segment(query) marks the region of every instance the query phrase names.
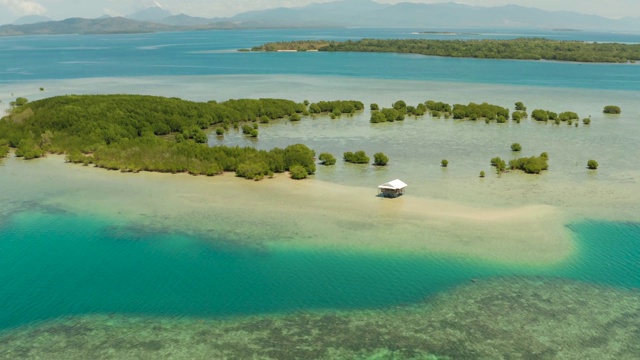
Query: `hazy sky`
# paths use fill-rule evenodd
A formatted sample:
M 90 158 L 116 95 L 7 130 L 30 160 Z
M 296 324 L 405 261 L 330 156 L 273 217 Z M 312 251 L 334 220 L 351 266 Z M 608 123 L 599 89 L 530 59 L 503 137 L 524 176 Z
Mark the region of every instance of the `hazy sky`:
M 0 23 L 9 23 L 24 15 L 45 15 L 57 20 L 72 17 L 96 18 L 105 14 L 114 16 L 121 15 L 126 15 L 155 4 L 155 0 L 0 0 Z M 456 2 L 479 6 L 493 6 L 509 4 L 513 4 L 550 10 L 567 10 L 590 14 L 597 14 L 608 17 L 615 18 L 627 16 L 640 17 L 640 0 L 465 0 Z M 211 17 L 222 17 L 231 16 L 240 12 L 277 7 L 291 7 L 302 6 L 315 2 L 328 2 L 333 0 L 156 0 L 159 4 L 175 14 L 184 13 L 194 16 Z M 406 0 L 403 2 L 437 3 L 444 0 Z M 376 0 L 381 3 L 396 3 L 404 1 L 394 0 Z

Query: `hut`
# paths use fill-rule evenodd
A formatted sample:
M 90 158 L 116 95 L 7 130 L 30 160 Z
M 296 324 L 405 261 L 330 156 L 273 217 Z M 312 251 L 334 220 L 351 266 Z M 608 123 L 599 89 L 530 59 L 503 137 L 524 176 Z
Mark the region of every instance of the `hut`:
M 394 198 L 404 194 L 404 189 L 409 185 L 398 179 L 396 179 L 378 186 L 379 192 L 378 196 Z

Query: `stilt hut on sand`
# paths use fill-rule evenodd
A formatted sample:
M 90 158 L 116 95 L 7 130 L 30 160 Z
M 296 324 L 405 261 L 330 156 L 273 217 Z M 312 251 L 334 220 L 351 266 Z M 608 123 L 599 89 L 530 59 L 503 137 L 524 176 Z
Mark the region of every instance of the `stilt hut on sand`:
M 386 197 L 395 198 L 404 194 L 404 189 L 409 185 L 398 179 L 396 179 L 378 186 L 379 192 L 378 196 Z

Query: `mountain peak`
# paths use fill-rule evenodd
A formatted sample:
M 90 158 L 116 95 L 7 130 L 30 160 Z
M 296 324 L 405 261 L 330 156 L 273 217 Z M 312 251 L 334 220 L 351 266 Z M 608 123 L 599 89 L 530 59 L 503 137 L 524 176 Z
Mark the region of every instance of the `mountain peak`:
M 141 10 L 127 16 L 125 17 L 130 19 L 142 21 L 158 21 L 173 15 L 171 12 L 167 10 L 158 3 L 154 2 L 155 5 Z

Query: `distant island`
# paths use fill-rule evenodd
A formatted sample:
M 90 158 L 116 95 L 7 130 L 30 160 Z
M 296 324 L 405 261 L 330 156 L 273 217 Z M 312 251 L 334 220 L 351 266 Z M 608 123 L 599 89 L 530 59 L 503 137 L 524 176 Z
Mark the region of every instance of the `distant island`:
M 432 56 L 492 59 L 570 61 L 577 62 L 619 63 L 634 63 L 640 59 L 640 45 L 636 44 L 606 43 L 590 43 L 578 41 L 563 41 L 540 38 L 519 38 L 508 40 L 494 40 L 490 39 L 472 40 L 439 40 L 417 39 L 364 39 L 357 41 L 347 41 L 343 42 L 319 40 L 268 43 L 252 48 L 252 51 L 308 51 L 312 50 L 332 52 L 384 52 L 418 54 Z
M 448 35 L 452 36 L 465 35 L 480 35 L 477 33 L 457 32 L 443 31 L 420 31 L 422 32 L 417 32 L 417 34 L 436 35 Z

